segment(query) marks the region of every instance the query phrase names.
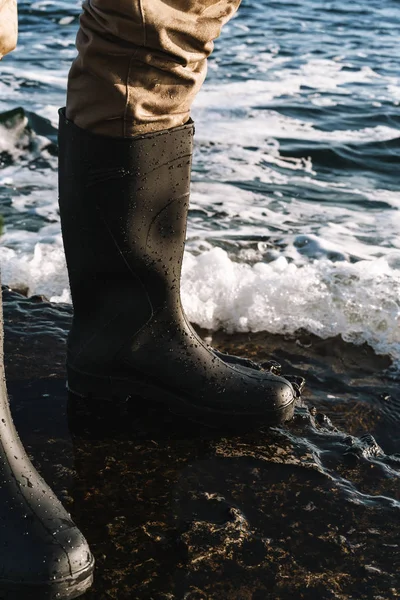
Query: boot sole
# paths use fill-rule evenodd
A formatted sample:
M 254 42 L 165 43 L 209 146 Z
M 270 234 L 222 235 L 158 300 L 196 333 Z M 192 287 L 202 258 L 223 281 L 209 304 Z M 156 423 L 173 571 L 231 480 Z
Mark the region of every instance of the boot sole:
M 79 371 L 67 366 L 68 375 L 67 390 L 78 397 L 90 399 L 125 401 L 129 396 L 137 395 L 152 401 L 165 404 L 173 414 L 184 417 L 192 421 L 214 428 L 218 428 L 222 426 L 238 426 L 242 428 L 247 424 L 274 425 L 293 419 L 295 398 L 289 403 L 276 410 L 267 410 L 260 413 L 236 412 L 215 410 L 206 406 L 201 407 L 191 403 L 170 391 L 159 387 L 150 382 L 133 377 L 125 378 L 96 376 Z
M 94 558 L 90 566 L 74 576 L 60 580 L 56 580 L 46 583 L 16 582 L 4 580 L 0 580 L 0 600 L 73 600 L 84 594 L 91 586 L 93 582 Z

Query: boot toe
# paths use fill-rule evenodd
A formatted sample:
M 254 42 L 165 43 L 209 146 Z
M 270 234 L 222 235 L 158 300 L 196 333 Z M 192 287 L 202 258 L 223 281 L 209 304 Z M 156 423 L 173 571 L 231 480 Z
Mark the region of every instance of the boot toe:
M 74 580 L 79 580 L 93 570 L 94 560 L 87 542 L 80 530 L 76 526 L 66 530 L 56 536 L 59 549 L 58 557 L 60 568 L 54 570 L 53 575 L 57 578 L 71 578 Z
M 284 378 L 265 371 L 257 371 L 253 369 L 237 365 L 230 365 L 230 373 L 225 379 L 221 379 L 212 394 L 203 392 L 201 399 L 200 410 L 214 412 L 216 416 L 224 417 L 233 425 L 247 426 L 247 424 L 273 425 L 287 421 L 293 417 L 295 400 L 298 394 L 290 382 Z
M 94 560 L 92 556 L 87 542 L 76 526 L 59 531 L 54 530 L 53 535 L 49 533 L 47 538 L 38 538 L 33 531 L 14 541 L 12 549 L 10 544 L 7 552 L 1 559 L 2 564 L 0 568 L 0 599 L 3 592 L 7 592 L 6 598 L 14 599 L 47 600 L 58 598 L 65 600 L 71 600 L 79 596 L 90 587 L 93 577 Z
M 245 374 L 252 382 L 250 388 L 246 395 L 248 399 L 248 411 L 261 416 L 264 415 L 268 418 L 275 414 L 279 421 L 279 414 L 285 414 L 288 409 L 293 414 L 294 401 L 297 395 L 290 381 L 280 376 L 267 372 L 253 372 Z

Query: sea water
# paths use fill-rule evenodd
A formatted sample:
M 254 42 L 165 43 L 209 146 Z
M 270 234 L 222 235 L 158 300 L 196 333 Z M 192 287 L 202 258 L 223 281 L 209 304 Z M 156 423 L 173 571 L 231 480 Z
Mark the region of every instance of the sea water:
M 245 0 L 235 18 L 226 25 L 209 61 L 208 77 L 195 102 L 192 114 L 196 127 L 192 192 L 182 286 L 183 302 L 190 320 L 209 330 L 292 333 L 301 328 L 323 338 L 338 335 L 355 344 L 368 342 L 377 353 L 390 355 L 396 364 L 400 361 L 400 234 L 398 165 L 400 158 L 400 64 L 398 58 L 400 4 L 394 0 L 331 1 L 313 0 Z M 0 260 L 3 282 L 31 294 L 43 294 L 55 302 L 70 302 L 57 205 L 57 161 L 54 147 L 58 108 L 64 105 L 68 69 L 76 53 L 74 43 L 81 3 L 68 0 L 19 1 L 20 33 L 18 49 L 0 63 L 0 113 L 20 107 L 24 109 L 0 124 L 0 212 L 4 218 L 4 233 L 0 240 Z

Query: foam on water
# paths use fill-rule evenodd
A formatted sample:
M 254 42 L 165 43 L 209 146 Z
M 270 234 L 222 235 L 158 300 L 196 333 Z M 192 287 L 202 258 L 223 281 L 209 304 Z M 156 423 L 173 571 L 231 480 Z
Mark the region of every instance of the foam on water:
M 27 117 L 19 122 L 14 126 L 10 128 L 0 124 L 0 153 L 8 153 L 16 162 L 23 153 L 23 148 L 27 146 L 29 142 L 29 136 L 26 130 L 27 122 Z M 6 175 L 2 168 L 1 175 L 2 180 Z
M 281 255 L 270 262 L 239 262 L 232 259 L 224 249 L 216 247 L 196 255 L 186 251 L 183 267 L 182 290 L 183 304 L 190 320 L 207 329 L 214 330 L 223 328 L 230 332 L 253 332 L 266 330 L 278 334 L 293 333 L 302 328 L 323 338 L 339 335 L 346 341 L 358 344 L 368 342 L 378 353 L 389 354 L 400 366 L 400 252 L 394 252 L 385 257 L 372 260 L 363 260 L 353 264 L 345 261 L 333 262 L 323 258 L 298 266 Z M 32 252 L 21 252 L 2 246 L 0 252 L 3 280 L 14 287 L 27 286 L 29 294 L 44 294 L 54 302 L 71 302 L 64 256 L 60 237 L 55 235 L 53 244 L 40 242 L 35 244 Z M 26 249 L 36 236 L 28 236 L 24 243 Z
M 263 263 L 248 264 L 232 261 L 224 250 L 215 248 L 196 257 L 190 254 L 186 255 L 183 273 L 183 299 L 189 318 L 206 328 L 215 329 L 222 327 L 230 331 L 258 331 L 267 330 L 274 333 L 293 333 L 301 327 L 322 337 L 341 335 L 347 341 L 355 343 L 369 342 L 378 353 L 389 353 L 400 360 L 400 252 L 386 258 L 358 262 L 354 264 L 330 261 L 322 259 L 300 266 L 291 263 L 282 256 L 267 264 Z

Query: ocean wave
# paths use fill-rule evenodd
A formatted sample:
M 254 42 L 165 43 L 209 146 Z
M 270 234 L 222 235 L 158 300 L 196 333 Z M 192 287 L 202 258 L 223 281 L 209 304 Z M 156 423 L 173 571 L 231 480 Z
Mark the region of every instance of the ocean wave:
M 185 252 L 182 280 L 182 298 L 189 320 L 208 330 L 224 329 L 229 332 L 248 332 L 267 331 L 278 334 L 292 334 L 301 329 L 325 338 L 340 335 L 345 341 L 357 344 L 368 343 L 378 354 L 389 354 L 400 367 L 400 252 L 393 252 L 385 257 L 353 263 L 341 260 L 333 261 L 322 258 L 299 266 L 281 256 L 269 263 L 257 262 L 252 264 L 235 260 L 224 250 L 218 247 L 196 254 Z M 42 293 L 54 302 L 70 302 L 69 288 L 61 237 L 53 244 L 37 243 L 32 254 L 19 252 L 10 248 L 0 247 L 3 282 L 29 295 Z

